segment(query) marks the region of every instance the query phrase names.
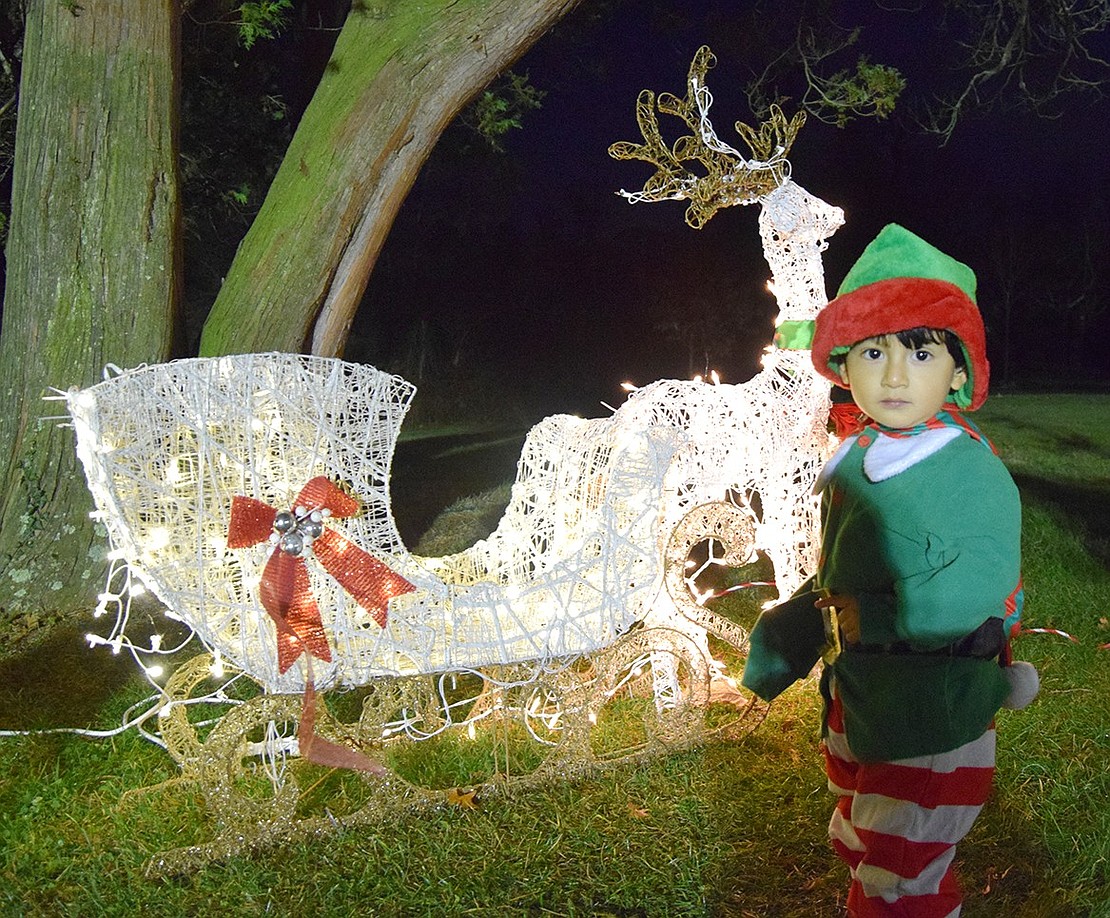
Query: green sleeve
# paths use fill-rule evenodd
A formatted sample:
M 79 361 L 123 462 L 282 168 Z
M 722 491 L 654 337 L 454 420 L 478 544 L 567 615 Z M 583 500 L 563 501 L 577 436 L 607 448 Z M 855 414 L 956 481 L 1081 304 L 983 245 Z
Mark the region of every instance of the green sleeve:
M 819 659 L 825 640 L 823 617 L 814 603 L 819 594 L 813 591 L 811 580 L 789 599 L 761 613 L 750 635 L 748 653 L 740 684 L 769 702 L 794 682 L 807 676 Z

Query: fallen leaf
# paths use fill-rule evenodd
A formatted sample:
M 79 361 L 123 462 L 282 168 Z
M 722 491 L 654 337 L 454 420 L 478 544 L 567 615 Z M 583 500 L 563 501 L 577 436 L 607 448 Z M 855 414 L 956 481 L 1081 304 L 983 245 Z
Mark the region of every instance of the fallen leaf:
M 711 680 L 709 699 L 710 703 L 720 703 L 734 706 L 738 708 L 745 708 L 749 703 L 749 698 L 740 691 L 733 680 L 727 677 L 716 677 Z
M 468 810 L 477 808 L 476 793 L 475 789 L 452 788 L 447 791 L 446 798 L 448 803 L 461 809 Z
M 650 814 L 647 808 L 636 806 L 632 801 L 628 801 L 628 809 L 631 816 L 641 819 L 648 818 Z

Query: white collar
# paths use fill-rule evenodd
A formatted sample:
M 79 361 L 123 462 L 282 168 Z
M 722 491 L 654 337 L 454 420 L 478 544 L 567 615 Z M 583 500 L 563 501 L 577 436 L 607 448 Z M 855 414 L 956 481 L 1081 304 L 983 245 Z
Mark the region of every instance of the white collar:
M 869 430 L 866 435 L 876 441 L 867 446 L 863 461 L 863 473 L 870 482 L 881 482 L 893 477 L 934 454 L 963 433 L 959 428 L 945 427 L 927 430 L 909 437 L 894 437 L 880 433 L 876 437 L 874 432 Z M 855 435 L 844 441 L 819 474 L 813 490 L 819 494 L 827 485 L 832 473 L 861 435 Z

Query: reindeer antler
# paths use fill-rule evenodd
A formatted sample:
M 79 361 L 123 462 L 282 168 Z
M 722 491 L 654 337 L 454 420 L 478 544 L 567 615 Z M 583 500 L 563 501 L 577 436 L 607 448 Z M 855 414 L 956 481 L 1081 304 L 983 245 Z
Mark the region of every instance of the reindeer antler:
M 761 166 L 776 173 L 779 177 L 776 186 L 785 179 L 788 162 L 786 157 L 806 119 L 805 110 L 800 110 L 788 121 L 778 104 L 771 104 L 770 109 L 770 118 L 761 124 L 758 131 L 745 123 L 737 121 L 734 127 L 748 146 L 757 162 L 749 163 L 751 167 Z
M 751 203 L 765 196 L 784 182 L 790 170 L 786 155 L 806 117 L 801 111 L 788 121 L 778 106 L 771 106 L 771 117 L 756 130 L 738 121 L 735 127 L 752 152 L 751 160 L 718 139 L 707 114 L 713 100 L 704 80 L 709 69 L 715 65 L 715 57 L 707 46 L 700 47 L 689 67 L 686 98 L 680 99 L 669 93 L 656 94 L 644 89 L 637 98 L 636 118 L 645 143 L 617 142 L 609 147 L 609 154 L 617 159 L 640 159 L 658 167 L 640 192 L 619 192 L 633 203 L 666 200 L 689 200 L 685 218 L 690 226 L 700 229 L 721 207 Z M 655 111 L 681 118 L 695 133 L 679 137 L 670 148 L 663 139 Z M 697 172 L 686 164 L 698 164 Z

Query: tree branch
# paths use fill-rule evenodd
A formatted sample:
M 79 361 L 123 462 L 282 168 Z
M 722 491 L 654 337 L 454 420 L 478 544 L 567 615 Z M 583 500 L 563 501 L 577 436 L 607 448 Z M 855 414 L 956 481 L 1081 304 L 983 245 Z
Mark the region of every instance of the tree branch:
M 1071 91 L 1101 91 L 1110 79 L 1110 63 L 1093 51 L 1091 43 L 1110 26 L 1110 0 L 950 0 L 950 8 L 962 16 L 974 37 L 960 43 L 967 51 L 963 69 L 971 72 L 961 90 L 939 99 L 920 120 L 923 127 L 946 142 L 952 135 L 961 116 L 976 108 L 986 108 L 1002 100 L 1009 90 L 1016 90 L 1017 99 L 1039 114 L 1052 114 L 1048 107 L 1060 96 Z

